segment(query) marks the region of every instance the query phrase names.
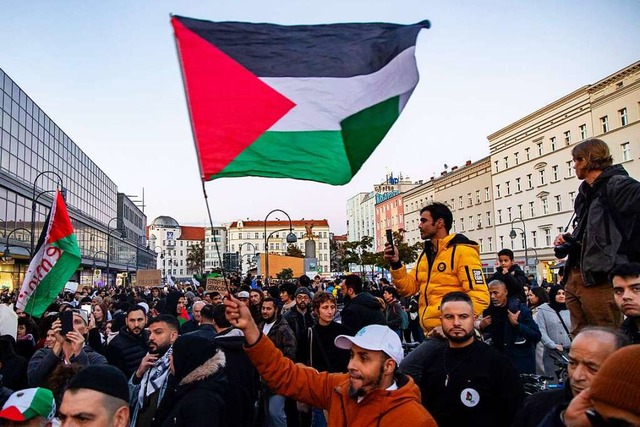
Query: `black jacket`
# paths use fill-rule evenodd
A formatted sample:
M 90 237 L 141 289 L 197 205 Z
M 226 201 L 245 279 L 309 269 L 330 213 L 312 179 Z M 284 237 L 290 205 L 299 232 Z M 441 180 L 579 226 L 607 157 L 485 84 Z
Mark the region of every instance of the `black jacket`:
M 174 390 L 165 395 L 151 425 L 164 427 L 175 426 L 204 427 L 213 427 L 228 426 L 227 420 L 238 415 L 227 410 L 224 396 L 228 394 L 229 388 L 228 383 L 223 371 L 226 362 L 225 355 L 222 351 L 218 351 L 214 356 L 182 377 L 176 376 L 173 380 L 179 383 Z
M 145 330 L 138 336 L 133 335 L 125 325 L 120 330 L 118 334 L 112 339 L 107 348 L 106 356 L 109 363 L 110 364 L 120 369 L 128 379 L 136 371 L 141 361 L 148 352 L 149 332 Z
M 629 317 L 625 319 L 620 328 L 620 332 L 628 338 L 630 344 L 640 344 L 640 330 L 635 322 L 637 319 Z
M 342 324 L 349 328 L 352 334 L 357 333 L 362 327 L 373 324 L 386 325 L 386 320 L 379 301 L 373 295 L 368 292 L 363 292 L 346 302 L 341 314 L 342 320 Z
M 591 185 L 584 181 L 580 186 L 574 207 L 576 214 L 576 226 L 573 232 L 573 238 L 580 242 L 576 250 L 570 252 L 566 268 L 579 265 L 585 285 L 608 283 L 608 274 L 615 266 L 632 261 L 640 261 L 640 182 L 630 177 L 622 165 L 614 165 L 606 168 Z
M 283 317 L 287 322 L 294 333 L 297 342 L 296 355 L 296 361 L 303 363 L 308 360 L 309 355 L 308 328 L 312 327 L 316 322 L 311 314 L 311 310 L 308 308 L 305 314 L 300 313 L 295 306 L 286 313 Z
M 488 282 L 495 280 L 500 280 L 506 285 L 509 296 L 517 297 L 522 303 L 526 303 L 527 301 L 524 291 L 524 285 L 528 285 L 528 280 L 524 272 L 516 263 L 508 269 L 508 274 L 503 274 L 502 270 L 499 266 L 495 273 L 491 277 Z
M 567 380 L 564 387 L 560 389 L 542 391 L 534 394 L 526 398 L 517 413 L 512 425 L 515 427 L 537 427 L 547 415 L 552 413 L 558 407 L 565 409 L 573 397 L 571 389 Z

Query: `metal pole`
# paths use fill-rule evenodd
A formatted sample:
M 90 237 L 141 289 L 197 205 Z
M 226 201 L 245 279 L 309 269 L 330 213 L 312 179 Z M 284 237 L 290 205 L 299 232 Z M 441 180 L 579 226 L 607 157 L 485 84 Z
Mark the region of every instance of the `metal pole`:
M 36 189 L 36 185 L 38 180 L 42 175 L 47 174 L 52 174 L 56 176 L 59 180 L 61 193 L 63 194 L 63 198 L 65 198 L 66 192 L 64 188 L 62 179 L 59 174 L 53 171 L 44 171 L 39 173 L 34 180 L 32 190 L 32 201 L 31 224 L 31 234 L 30 251 L 32 255 L 34 251 L 35 218 L 35 213 L 37 205 Z

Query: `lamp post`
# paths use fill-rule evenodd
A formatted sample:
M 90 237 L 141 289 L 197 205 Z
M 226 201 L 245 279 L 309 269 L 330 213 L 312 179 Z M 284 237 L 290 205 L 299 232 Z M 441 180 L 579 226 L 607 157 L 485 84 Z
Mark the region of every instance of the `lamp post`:
M 3 251 L 3 259 L 4 261 L 8 261 L 12 259 L 12 255 L 10 251 L 9 244 L 10 237 L 17 231 L 22 231 L 31 234 L 29 230 L 25 228 L 17 228 L 13 230 L 6 236 L 5 247 Z M 30 259 L 33 255 L 32 250 L 31 252 L 28 248 L 29 254 Z
M 97 255 L 102 253 L 103 254 L 108 258 L 108 252 L 100 250 L 99 250 L 95 252 L 94 252 L 92 256 L 93 261 L 92 264 L 92 268 L 94 271 L 94 276 L 97 265 L 96 264 L 96 257 Z
M 520 217 L 516 217 L 511 222 L 511 228 L 509 236 L 513 241 L 517 236 L 516 230 L 522 232 L 524 245 L 523 245 L 525 261 L 525 272 L 528 272 L 528 256 L 527 245 L 526 226 L 524 220 Z M 522 228 L 513 227 L 513 221 L 520 221 L 522 224 Z
M 285 227 L 284 229 L 280 229 L 272 231 L 265 240 L 265 264 L 267 277 L 265 283 L 268 283 L 268 279 L 269 265 L 268 260 L 269 254 L 267 245 L 269 240 L 273 234 L 283 231 L 288 231 Z M 286 238 L 287 243 L 290 244 L 297 242 L 297 238 L 293 232 L 289 229 L 290 231 Z
M 155 246 L 153 250 L 156 254 L 160 255 L 160 259 L 162 259 L 163 266 L 162 271 L 162 281 L 164 286 L 165 278 L 165 252 L 161 247 L 157 246 Z M 160 250 L 158 253 L 157 249 L 161 249 Z
M 37 199 L 42 195 L 49 192 L 55 191 L 57 190 L 47 190 L 40 193 L 36 196 L 36 185 L 39 178 L 43 175 L 48 174 L 52 174 L 59 180 L 60 190 L 63 197 L 66 201 L 66 189 L 64 188 L 62 179 L 59 174 L 53 171 L 43 171 L 37 175 L 33 183 L 32 194 L 32 201 L 31 224 L 31 238 L 30 253 L 33 254 L 34 248 L 35 222 L 35 217 L 37 205 Z
M 110 279 L 110 258 L 111 250 L 110 246 L 111 232 L 114 231 L 119 231 L 123 234 L 123 230 L 119 229 L 116 227 L 115 229 L 111 229 L 111 224 L 113 220 L 118 220 L 118 218 L 116 217 L 112 217 L 108 222 L 108 226 L 107 247 L 107 285 L 109 285 Z
M 252 246 L 254 257 L 257 251 L 257 250 L 256 246 L 252 243 L 248 242 L 245 242 L 240 244 L 238 253 L 238 257 L 240 269 L 242 271 L 242 247 L 243 245 L 247 245 Z

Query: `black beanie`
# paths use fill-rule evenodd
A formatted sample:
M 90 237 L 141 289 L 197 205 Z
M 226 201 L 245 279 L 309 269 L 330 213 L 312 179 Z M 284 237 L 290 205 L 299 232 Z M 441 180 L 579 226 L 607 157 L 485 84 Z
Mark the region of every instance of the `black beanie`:
M 85 368 L 78 372 L 70 381 L 67 390 L 86 389 L 92 390 L 129 402 L 129 390 L 127 378 L 118 368 L 110 365 L 93 365 Z

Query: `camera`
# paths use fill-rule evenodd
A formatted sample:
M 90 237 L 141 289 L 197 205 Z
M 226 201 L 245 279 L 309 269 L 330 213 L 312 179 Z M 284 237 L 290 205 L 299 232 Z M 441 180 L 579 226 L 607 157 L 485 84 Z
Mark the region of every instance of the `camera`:
M 559 245 L 554 247 L 554 253 L 557 259 L 561 259 L 565 258 L 577 244 L 577 241 L 573 238 L 571 234 L 567 233 L 563 235 L 565 243 Z

